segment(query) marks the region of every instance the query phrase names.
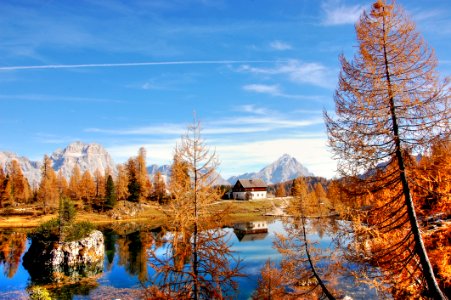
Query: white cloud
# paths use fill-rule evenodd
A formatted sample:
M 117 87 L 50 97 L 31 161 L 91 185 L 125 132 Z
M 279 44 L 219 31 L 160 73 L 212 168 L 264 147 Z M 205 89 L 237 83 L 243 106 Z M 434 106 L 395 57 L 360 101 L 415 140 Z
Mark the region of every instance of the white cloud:
M 178 139 L 174 139 L 172 140 L 160 140 L 156 142 L 152 143 L 145 143 L 141 144 L 135 143 L 123 145 L 111 146 L 106 148 L 108 152 L 116 163 L 122 163 L 126 162 L 129 158 L 137 155 L 139 148 L 144 147 L 147 153 L 147 165 L 156 164 L 160 165 L 165 164 L 170 164 L 173 156 L 173 151 Z
M 298 60 L 290 60 L 279 64 L 272 68 L 265 68 L 253 67 L 249 65 L 243 65 L 238 68 L 238 72 L 245 72 L 260 75 L 286 75 L 293 82 L 300 84 L 309 84 L 325 88 L 334 88 L 337 80 L 337 72 L 319 63 L 314 62 L 308 63 L 302 62 Z M 270 85 L 248 85 L 246 90 L 263 93 L 264 92 L 268 93 L 272 92 L 274 95 L 281 95 L 280 90 L 278 86 Z
M 341 0 L 327 0 L 322 2 L 321 7 L 324 13 L 324 18 L 322 21 L 322 25 L 337 25 L 354 24 L 359 18 L 366 6 L 360 5 L 349 5 L 343 4 Z
M 293 49 L 291 45 L 287 43 L 282 41 L 276 40 L 277 41 L 273 41 L 270 43 L 270 47 L 273 49 L 281 51 Z
M 244 85 L 243 88 L 244 90 L 253 92 L 266 94 L 275 95 L 280 95 L 281 93 L 278 85 L 273 85 L 255 84 Z

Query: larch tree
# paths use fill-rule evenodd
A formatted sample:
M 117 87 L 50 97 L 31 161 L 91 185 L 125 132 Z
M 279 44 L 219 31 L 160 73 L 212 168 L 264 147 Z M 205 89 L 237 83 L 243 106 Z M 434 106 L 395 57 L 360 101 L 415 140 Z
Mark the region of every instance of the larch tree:
M 144 147 L 141 147 L 139 150 L 138 155 L 136 159 L 137 176 L 137 182 L 139 183 L 140 189 L 140 201 L 146 200 L 149 196 L 152 190 L 151 183 L 148 176 L 146 160 L 146 151 Z
M 7 168 L 7 172 L 9 175 L 9 182 L 8 180 L 9 188 L 9 192 L 11 196 L 10 198 L 13 203 L 23 203 L 27 201 L 30 197 L 30 189 L 29 184 L 23 173 L 18 161 L 13 159 L 11 163 Z
M 115 184 L 117 197 L 117 200 L 124 201 L 122 200 L 127 200 L 129 195 L 128 188 L 128 178 L 127 169 L 125 165 L 121 164 L 117 166 L 118 173 Z
M 0 165 L 0 208 L 2 208 L 5 202 L 9 200 L 10 198 L 9 189 L 7 189 L 8 178 L 7 177 L 2 167 Z
M 69 186 L 67 181 L 64 175 L 63 174 L 61 169 L 60 169 L 57 174 L 57 186 L 60 197 L 62 197 L 64 198 L 69 196 Z
M 75 165 L 72 171 L 71 178 L 70 176 L 69 183 L 69 191 L 70 197 L 74 200 L 80 200 L 81 198 L 80 184 L 81 182 L 81 173 L 80 169 L 78 165 Z
M 89 171 L 90 170 L 86 170 L 82 175 L 80 183 L 80 187 L 81 197 L 85 202 L 89 210 L 90 209 L 92 208 L 92 200 L 95 196 L 96 191 L 96 187 L 94 179 Z
M 437 137 L 449 139 L 450 130 L 449 87 L 446 81 L 441 82 L 435 69 L 437 64 L 433 51 L 428 47 L 404 12 L 399 6 L 380 0 L 373 4 L 370 13 L 363 13 L 356 27 L 359 49 L 352 62 L 342 56 L 340 58 L 342 68 L 339 77 L 339 84 L 334 97 L 336 107 L 334 116 L 325 112 L 325 118 L 330 144 L 338 161 L 338 168 L 342 175 L 355 179 L 355 193 L 374 193 L 383 189 L 391 191 L 385 200 L 374 203 L 366 221 L 373 233 L 367 236 L 379 235 L 386 242 L 383 248 L 372 249 L 372 259 L 382 266 L 386 266 L 385 278 L 396 287 L 404 282 L 417 287 L 416 290 L 436 299 L 445 299 L 437 283 L 423 242 L 412 197 L 412 182 L 416 179 L 411 176 L 414 161 L 410 156 L 427 150 Z M 367 239 L 370 249 L 373 239 Z
M 208 205 L 219 199 L 219 194 L 217 189 L 213 187 L 215 170 L 218 164 L 215 153 L 210 151 L 201 136 L 201 128 L 199 122 L 195 121 L 188 128 L 187 132 L 182 138 L 180 143 L 176 146 L 170 184 L 171 200 L 168 205 L 166 212 L 173 220 L 166 225 L 166 230 L 170 231 L 170 245 L 164 255 L 157 255 L 157 251 L 151 251 L 149 261 L 152 268 L 156 270 L 153 287 L 147 290 L 150 297 L 159 297 L 183 299 L 224 299 L 238 288 L 233 278 L 239 276 L 239 262 L 233 256 L 225 238 L 226 233 L 221 229 L 220 221 L 226 212 L 213 213 Z
M 153 198 L 158 201 L 160 202 L 165 198 L 166 194 L 166 185 L 160 171 L 157 171 L 154 176 L 153 183 Z
M 286 192 L 285 187 L 283 183 L 279 183 L 281 184 L 276 185 L 275 193 L 275 197 L 284 197 L 286 196 Z
M 96 193 L 95 191 L 95 196 L 98 200 L 99 201 L 103 201 L 104 196 L 105 198 L 106 179 L 102 173 L 99 169 L 96 169 L 95 173 L 94 171 L 94 178 L 96 189 L 95 187 Z
M 56 208 L 58 205 L 59 197 L 60 195 L 58 191 L 57 181 L 57 177 L 52 167 L 52 161 L 46 154 L 43 160 L 43 164 L 41 168 L 41 180 L 38 191 L 38 200 L 43 203 L 43 208 L 44 214 L 47 214 L 49 208 Z

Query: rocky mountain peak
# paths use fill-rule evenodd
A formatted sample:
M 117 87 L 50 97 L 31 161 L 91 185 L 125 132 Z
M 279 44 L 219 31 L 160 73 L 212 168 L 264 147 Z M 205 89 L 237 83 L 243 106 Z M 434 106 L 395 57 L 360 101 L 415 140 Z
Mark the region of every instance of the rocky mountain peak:
M 251 173 L 247 173 L 237 176 L 232 177 L 228 180 L 232 185 L 239 179 L 244 179 L 259 178 L 270 184 L 278 183 L 282 182 L 296 178 L 300 176 L 313 176 L 313 174 L 293 157 L 288 154 L 283 154 L 282 156 L 272 163 L 267 166 L 263 168 L 258 172 Z
M 97 169 L 103 174 L 108 167 L 115 173 L 116 171 L 116 167 L 110 155 L 101 145 L 94 143 L 88 144 L 78 141 L 68 145 L 65 149 L 61 150 L 61 149 L 56 150 L 50 157 L 53 162 L 53 167 L 58 173 L 59 169 L 66 178 L 70 178 L 73 168 L 78 165 L 82 173 L 88 170 L 92 175 Z

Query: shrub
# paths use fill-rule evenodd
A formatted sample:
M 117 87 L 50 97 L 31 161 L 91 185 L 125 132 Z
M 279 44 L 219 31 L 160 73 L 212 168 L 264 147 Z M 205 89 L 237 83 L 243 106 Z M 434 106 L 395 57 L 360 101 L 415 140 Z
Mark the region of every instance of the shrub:
M 67 242 L 81 239 L 85 237 L 91 233 L 96 227 L 91 223 L 86 221 L 74 223 L 68 225 L 60 226 L 60 219 L 52 219 L 42 224 L 33 231 L 29 236 L 33 239 L 43 241 L 62 241 Z
M 67 241 L 72 241 L 81 239 L 85 237 L 91 233 L 95 228 L 94 224 L 91 223 L 87 221 L 83 221 L 81 222 L 75 223 L 71 226 L 65 228 L 67 229 L 64 232 L 64 240 Z
M 33 286 L 28 289 L 28 292 L 31 300 L 51 300 L 50 294 L 46 288 L 38 286 Z
M 52 219 L 42 224 L 30 233 L 30 236 L 32 239 L 48 241 L 55 241 L 59 240 L 60 235 L 60 231 L 59 220 L 57 219 Z

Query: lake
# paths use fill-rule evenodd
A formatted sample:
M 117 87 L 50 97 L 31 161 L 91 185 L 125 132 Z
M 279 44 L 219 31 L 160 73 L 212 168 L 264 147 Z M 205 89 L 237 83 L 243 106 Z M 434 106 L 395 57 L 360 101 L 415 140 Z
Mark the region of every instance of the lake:
M 112 299 L 116 298 L 127 299 L 137 298 L 144 282 L 152 273 L 148 265 L 147 250 L 157 242 L 164 244 L 164 236 L 156 229 L 147 228 L 144 224 L 123 223 L 101 228 L 105 239 L 105 256 L 103 270 L 89 278 L 85 278 L 76 284 L 61 285 L 51 291 L 61 299 Z M 262 227 L 267 226 L 267 233 L 264 229 L 251 233 L 240 228 L 240 224 L 234 228 L 224 228 L 229 243 L 233 252 L 242 259 L 242 272 L 247 276 L 236 278 L 239 287 L 236 299 L 248 299 L 256 288 L 261 269 L 269 258 L 272 262 L 279 263 L 282 258 L 281 254 L 272 246 L 277 234 L 288 235 L 282 219 L 264 222 L 260 222 Z M 31 277 L 29 273 L 22 265 L 22 258 L 30 245 L 30 240 L 26 238 L 26 232 L 16 229 L 2 230 L 0 237 L 0 299 L 27 299 L 26 288 L 32 284 L 38 283 L 51 288 L 42 278 Z M 312 219 L 307 221 L 308 238 L 316 249 L 326 251 L 333 246 L 333 241 L 339 227 L 343 225 L 343 221 L 331 219 L 321 221 Z M 372 299 L 377 298 L 376 292 L 364 285 L 358 287 L 351 276 L 339 275 L 337 285 L 346 295 L 350 295 L 355 299 Z M 319 267 L 327 265 L 327 253 L 318 263 Z M 343 264 L 352 269 L 352 264 Z

